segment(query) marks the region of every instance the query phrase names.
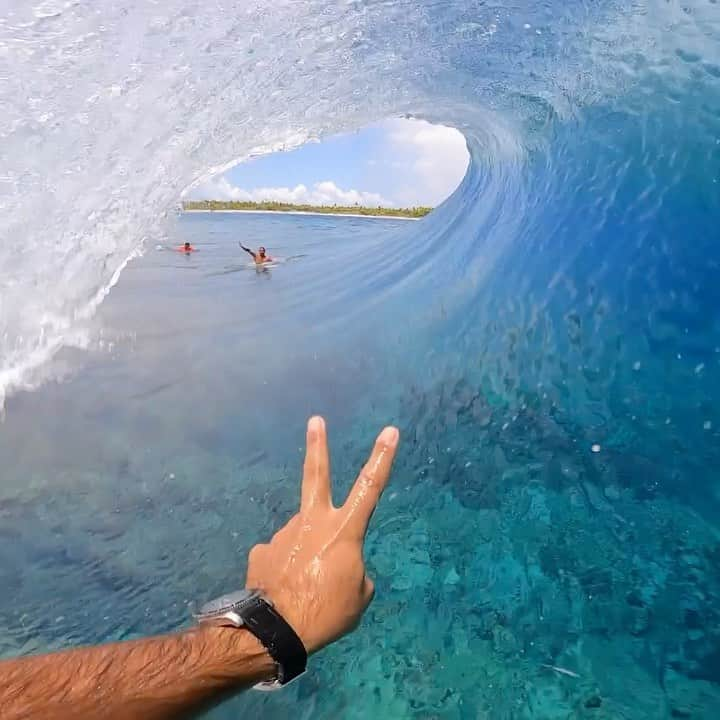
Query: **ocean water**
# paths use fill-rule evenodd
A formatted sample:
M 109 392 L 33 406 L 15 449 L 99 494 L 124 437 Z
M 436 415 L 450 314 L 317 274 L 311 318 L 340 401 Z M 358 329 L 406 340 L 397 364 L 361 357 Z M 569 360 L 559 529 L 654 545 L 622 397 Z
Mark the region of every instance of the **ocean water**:
M 304 419 L 321 411 L 330 422 L 337 493 L 344 493 L 380 425 L 397 422 L 404 440 L 392 481 L 368 535 L 367 558 L 379 592 L 359 631 L 313 660 L 312 672 L 281 695 L 246 695 L 217 710 L 212 717 L 605 719 L 716 718 L 720 711 L 720 289 L 720 7 L 714 0 L 503 4 L 475 1 L 226 2 L 112 3 L 10 1 L 0 21 L 0 143 L 0 388 L 5 410 L 0 437 L 0 653 L 11 654 L 166 630 L 188 620 L 188 602 L 241 584 L 246 549 L 286 519 L 296 506 Z M 183 188 L 236 160 L 399 114 L 455 125 L 466 136 L 472 163 L 458 191 L 422 222 L 227 215 L 177 217 L 175 209 Z M 237 239 L 295 259 L 259 275 L 237 256 Z M 187 238 L 202 248 L 189 258 L 156 248 Z

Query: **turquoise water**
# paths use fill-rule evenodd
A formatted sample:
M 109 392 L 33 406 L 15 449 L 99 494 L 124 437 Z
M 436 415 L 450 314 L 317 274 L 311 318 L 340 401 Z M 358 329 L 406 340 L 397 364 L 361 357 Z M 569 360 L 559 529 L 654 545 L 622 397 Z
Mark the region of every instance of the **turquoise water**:
M 717 2 L 546 3 L 517 7 L 470 0 L 318 3 L 216 3 L 216 13 L 197 0 L 168 3 L 11 3 L 0 27 L 4 161 L 0 185 L 0 392 L 7 414 L 0 431 L 0 652 L 9 654 L 171 629 L 188 619 L 187 602 L 240 585 L 247 548 L 286 519 L 296 506 L 303 423 L 310 413 L 323 412 L 330 422 L 338 493 L 345 491 L 379 426 L 398 422 L 404 439 L 394 476 L 368 537 L 367 556 L 379 593 L 360 631 L 314 660 L 311 674 L 281 696 L 242 696 L 215 715 L 326 718 L 669 718 L 715 719 L 720 711 L 720 396 L 719 248 L 720 18 Z M 468 174 L 451 198 L 422 222 L 252 216 L 175 217 L 182 189 L 228 162 L 402 114 L 451 125 L 464 132 L 472 158 Z M 237 239 L 297 258 L 267 274 L 239 266 Z M 202 248 L 189 259 L 154 247 L 186 238 Z
M 446 314 L 473 295 L 451 284 L 442 262 L 426 268 L 416 255 L 416 276 L 439 287 L 429 303 L 419 296 L 410 310 L 397 300 L 407 294 L 406 279 L 393 274 L 402 250 L 416 242 L 422 223 L 323 217 L 199 214 L 177 220 L 171 245 L 190 239 L 200 250 L 191 256 L 153 248 L 129 266 L 96 317 L 101 341 L 91 353 L 65 352 L 58 360 L 65 380 L 9 399 L 0 452 L 14 461 L 4 468 L 1 509 L 3 598 L 0 602 L 2 652 L 13 653 L 169 630 L 188 621 L 188 603 L 242 585 L 247 548 L 270 534 L 296 509 L 305 417 L 322 411 L 330 423 L 337 497 L 343 496 L 379 424 L 396 421 L 403 429 L 403 451 L 368 538 L 367 557 L 379 593 L 359 632 L 313 660 L 311 672 L 294 688 L 275 696 L 247 694 L 214 712 L 220 718 L 262 712 L 264 717 L 430 717 L 467 718 L 664 717 L 673 709 L 710 719 L 720 706 L 714 623 L 720 589 L 714 428 L 703 428 L 713 409 L 693 406 L 692 392 L 703 392 L 718 363 L 712 347 L 701 370 L 689 344 L 673 346 L 671 357 L 648 357 L 616 334 L 613 349 L 595 349 L 583 326 L 624 322 L 586 301 L 588 316 L 562 313 L 564 349 L 529 358 L 526 343 L 540 343 L 526 328 L 523 338 L 508 321 L 515 307 L 507 298 L 491 320 L 494 341 L 484 345 L 482 317 L 466 309 L 450 324 Z M 267 272 L 257 272 L 239 252 L 238 239 L 290 260 Z M 509 376 L 508 363 L 532 366 L 532 385 Z M 685 396 L 668 395 L 673 373 L 685 379 Z M 563 379 L 543 381 L 546 364 L 563 367 Z M 578 679 L 547 669 L 546 664 L 568 668 Z M 410 316 L 424 319 L 411 334 L 406 327 Z M 536 334 L 550 321 L 538 315 Z

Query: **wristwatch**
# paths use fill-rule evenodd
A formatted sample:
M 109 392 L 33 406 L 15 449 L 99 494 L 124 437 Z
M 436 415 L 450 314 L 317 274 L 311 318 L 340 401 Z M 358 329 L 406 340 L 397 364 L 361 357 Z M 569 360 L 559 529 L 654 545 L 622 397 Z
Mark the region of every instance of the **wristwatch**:
M 274 607 L 271 601 L 258 590 L 240 590 L 217 598 L 204 604 L 194 616 L 200 624 L 245 628 L 261 642 L 277 665 L 277 677 L 274 681 L 260 683 L 254 687 L 259 690 L 274 690 L 279 689 L 294 680 L 305 672 L 307 663 L 307 652 L 301 640 L 292 628 Z

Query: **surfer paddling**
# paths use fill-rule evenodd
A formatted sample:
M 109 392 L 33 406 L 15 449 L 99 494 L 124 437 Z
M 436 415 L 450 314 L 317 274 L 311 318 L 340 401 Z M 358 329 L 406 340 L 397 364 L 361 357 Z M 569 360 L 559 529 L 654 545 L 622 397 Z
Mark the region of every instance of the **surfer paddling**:
M 264 246 L 259 247 L 257 252 L 255 252 L 249 248 L 245 247 L 242 243 L 239 243 L 240 247 L 246 252 L 251 255 L 256 265 L 262 265 L 273 261 L 272 257 L 266 254 L 266 250 Z
M 193 247 L 190 242 L 185 242 L 183 245 L 177 248 L 177 251 L 180 252 L 188 254 L 196 251 L 196 248 Z

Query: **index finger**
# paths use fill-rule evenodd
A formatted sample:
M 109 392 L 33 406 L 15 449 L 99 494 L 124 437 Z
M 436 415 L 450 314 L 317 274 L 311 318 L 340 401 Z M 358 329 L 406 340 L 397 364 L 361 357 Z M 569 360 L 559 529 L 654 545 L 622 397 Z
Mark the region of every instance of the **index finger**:
M 362 469 L 342 509 L 345 514 L 344 523 L 348 528 L 362 538 L 365 534 L 371 517 L 389 478 L 399 439 L 399 431 L 394 427 L 389 426 L 382 431 L 376 441 L 370 457 Z
M 312 505 L 330 506 L 331 500 L 329 457 L 326 428 L 323 418 L 315 416 L 309 420 L 307 430 L 307 445 L 301 492 L 301 509 L 308 510 Z

